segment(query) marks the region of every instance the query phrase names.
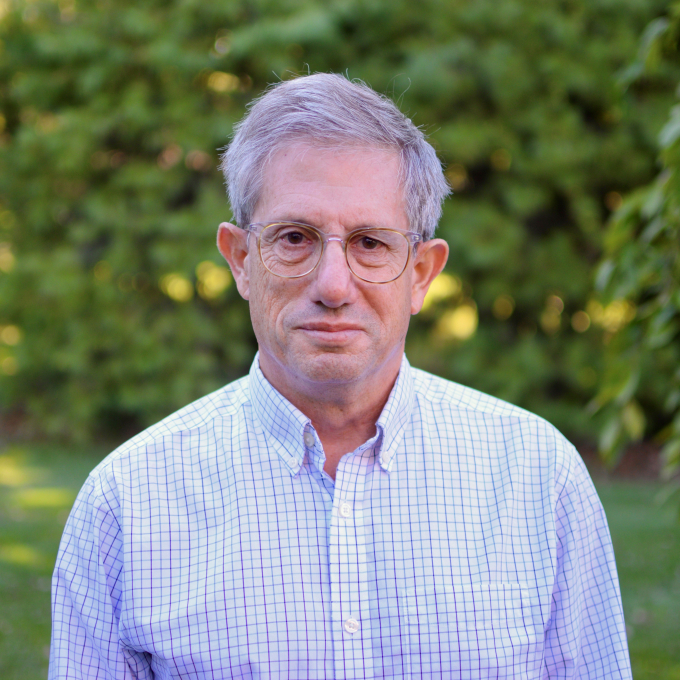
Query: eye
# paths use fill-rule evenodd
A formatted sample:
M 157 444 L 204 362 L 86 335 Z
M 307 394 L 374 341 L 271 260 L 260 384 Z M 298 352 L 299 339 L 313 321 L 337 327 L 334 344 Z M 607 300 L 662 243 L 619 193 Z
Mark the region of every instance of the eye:
M 369 236 L 363 236 L 360 240 L 358 245 L 365 250 L 374 250 L 378 248 L 383 244 L 378 240 Z
M 299 245 L 304 241 L 305 237 L 302 233 L 295 231 L 291 231 L 282 235 L 282 239 L 287 243 L 291 245 Z
M 316 235 L 312 232 L 305 229 L 297 225 L 285 225 L 278 228 L 275 233 L 275 241 L 281 245 L 289 247 L 306 245 L 317 240 Z

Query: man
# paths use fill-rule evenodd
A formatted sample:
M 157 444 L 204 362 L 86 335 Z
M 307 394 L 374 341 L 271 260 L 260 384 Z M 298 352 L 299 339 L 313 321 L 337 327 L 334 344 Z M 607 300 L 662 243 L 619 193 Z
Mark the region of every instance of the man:
M 259 351 L 248 376 L 185 408 L 131 440 L 104 460 L 87 479 L 67 524 L 54 575 L 51 678 L 630 678 L 630 670 L 614 559 L 604 513 L 578 454 L 550 424 L 511 405 L 411 368 L 403 354 L 409 317 L 419 311 L 429 285 L 446 264 L 448 245 L 432 237 L 447 189 L 437 157 L 418 129 L 385 98 L 338 75 L 321 74 L 278 84 L 257 101 L 237 130 L 223 163 L 236 224 L 220 224 L 217 246 L 228 261 L 241 295 L 249 301 Z

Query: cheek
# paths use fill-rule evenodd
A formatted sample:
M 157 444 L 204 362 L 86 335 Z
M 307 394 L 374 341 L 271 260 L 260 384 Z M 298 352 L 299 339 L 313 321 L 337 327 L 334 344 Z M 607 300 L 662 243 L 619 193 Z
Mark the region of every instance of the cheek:
M 256 333 L 263 331 L 272 326 L 272 314 L 277 305 L 271 293 L 261 281 L 256 281 L 251 283 L 250 292 L 250 303 L 251 315 Z
M 411 313 L 411 303 L 410 288 L 400 286 L 398 290 L 388 290 L 384 291 L 379 300 L 374 300 L 372 306 L 381 319 L 384 329 L 392 337 L 405 335 L 409 324 Z
M 269 281 L 264 277 L 251 280 L 250 310 L 252 323 L 255 333 L 259 340 L 268 337 L 281 336 L 284 332 L 284 322 L 293 299 L 292 293 L 280 285 L 276 285 L 276 281 Z

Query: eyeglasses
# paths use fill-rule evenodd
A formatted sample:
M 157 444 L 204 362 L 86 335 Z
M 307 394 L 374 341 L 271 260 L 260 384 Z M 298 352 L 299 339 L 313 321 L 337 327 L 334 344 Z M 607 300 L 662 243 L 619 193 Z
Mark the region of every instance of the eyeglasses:
M 388 283 L 397 279 L 404 271 L 417 244 L 422 241 L 422 236 L 414 232 L 383 228 L 363 228 L 352 231 L 343 238 L 324 234 L 314 227 L 304 224 L 292 222 L 278 222 L 265 224 L 251 224 L 246 227 L 247 231 L 256 235 L 259 253 L 263 264 L 267 270 L 276 276 L 284 278 L 299 278 L 311 273 L 319 264 L 327 243 L 334 241 L 341 243 L 350 271 L 361 280 L 372 283 Z

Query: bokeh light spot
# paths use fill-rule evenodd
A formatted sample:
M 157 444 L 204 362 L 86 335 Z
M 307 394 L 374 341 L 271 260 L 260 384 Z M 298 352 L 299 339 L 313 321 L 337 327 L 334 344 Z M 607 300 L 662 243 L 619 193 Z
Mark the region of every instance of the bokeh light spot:
M 187 154 L 185 161 L 186 167 L 191 170 L 198 171 L 206 171 L 212 169 L 213 163 L 211 156 L 206 152 L 199 150 L 193 150 Z
M 20 330 L 17 326 L 11 325 L 3 327 L 0 331 L 0 341 L 7 345 L 12 346 L 16 345 L 21 341 L 22 335 Z
M 15 263 L 15 258 L 11 250 L 11 247 L 9 243 L 0 243 L 0 270 L 8 274 L 13 268 Z
M 18 365 L 16 359 L 13 357 L 5 357 L 0 364 L 0 368 L 4 374 L 11 376 L 16 374 L 18 371 Z
M 560 296 L 554 294 L 549 296 L 546 301 L 546 306 L 539 319 L 541 327 L 547 335 L 554 335 L 561 329 L 561 315 L 564 309 L 564 302 Z
M 586 307 L 586 311 L 592 321 L 592 323 L 602 328 L 609 333 L 615 333 L 628 324 L 635 318 L 637 311 L 636 306 L 632 303 L 626 300 L 615 300 L 608 304 L 606 307 L 596 300 L 590 300 Z
M 198 280 L 197 289 L 200 296 L 205 299 L 210 300 L 217 298 L 231 285 L 232 277 L 230 271 L 225 267 L 217 265 L 210 261 L 204 261 L 199 264 L 196 269 L 196 273 Z
M 166 147 L 159 155 L 157 161 L 159 167 L 164 170 L 168 170 L 176 165 L 181 160 L 183 153 L 182 148 L 175 144 L 173 144 Z
M 572 315 L 571 322 L 572 328 L 577 332 L 582 333 L 587 331 L 591 324 L 591 320 L 587 312 L 583 311 L 578 311 Z
M 227 93 L 239 89 L 240 81 L 237 75 L 224 72 L 216 71 L 209 76 L 207 83 L 209 88 L 216 92 L 223 93 Z
M 547 298 L 546 305 L 547 308 L 555 310 L 559 314 L 563 313 L 564 307 L 564 303 L 561 297 L 557 295 L 551 295 Z
M 110 281 L 112 272 L 109 263 L 103 260 L 98 262 L 93 269 L 94 276 L 97 281 L 102 282 L 106 282 Z
M 218 33 L 214 45 L 214 49 L 217 54 L 222 56 L 227 54 L 231 47 L 231 32 L 224 30 Z
M 462 283 L 459 277 L 442 271 L 434 280 L 430 286 L 423 302 L 422 309 L 425 310 L 429 308 L 434 304 L 440 301 L 459 295 L 462 290 Z
M 478 315 L 476 307 L 472 301 L 468 301 L 454 309 L 450 310 L 443 314 L 436 327 L 436 335 L 445 339 L 466 340 L 473 336 L 478 326 Z
M 468 174 L 466 169 L 461 163 L 454 163 L 446 170 L 446 177 L 454 191 L 461 191 L 467 187 L 468 183 Z
M 515 308 L 515 301 L 511 296 L 504 294 L 500 294 L 494 301 L 492 308 L 492 312 L 495 318 L 502 320 L 507 320 L 512 314 Z
M 560 330 L 561 322 L 561 314 L 552 308 L 544 310 L 540 318 L 540 323 L 543 330 L 547 335 L 553 335 Z
M 186 302 L 192 299 L 194 290 L 190 281 L 182 275 L 177 273 L 170 273 L 162 278 L 160 284 L 161 290 L 170 298 L 178 302 Z

